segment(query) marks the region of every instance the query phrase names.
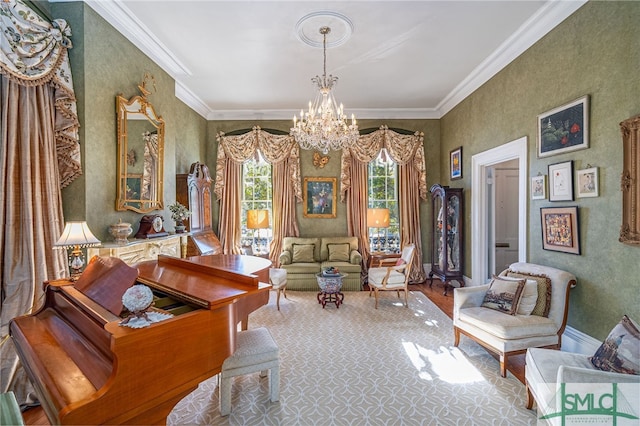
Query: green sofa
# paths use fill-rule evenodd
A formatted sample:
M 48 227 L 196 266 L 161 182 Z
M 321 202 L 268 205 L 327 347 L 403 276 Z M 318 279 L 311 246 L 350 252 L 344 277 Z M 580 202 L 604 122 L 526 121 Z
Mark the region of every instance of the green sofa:
M 360 291 L 362 287 L 361 279 L 362 263 L 362 256 L 358 249 L 358 237 L 327 237 L 319 238 L 285 237 L 283 241 L 283 250 L 279 257 L 280 267 L 287 271 L 287 290 L 310 291 L 319 291 L 319 288 L 316 275 L 325 268 L 334 267 L 347 274 L 343 279 L 342 291 Z

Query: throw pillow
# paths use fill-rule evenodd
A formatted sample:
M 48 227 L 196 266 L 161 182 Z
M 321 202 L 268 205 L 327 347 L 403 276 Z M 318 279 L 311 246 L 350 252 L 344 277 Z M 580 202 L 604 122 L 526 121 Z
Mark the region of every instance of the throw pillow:
M 640 375 L 640 332 L 637 325 L 626 314 L 622 319 L 612 330 L 606 339 L 590 359 L 591 363 L 597 368 L 601 370 L 627 374 Z
M 400 258 L 396 261 L 395 266 L 398 266 L 406 264 L 406 261 L 404 259 Z
M 522 273 L 512 270 L 508 270 L 506 274 L 508 277 L 512 277 L 537 280 L 538 286 L 536 305 L 530 315 L 536 315 L 546 317 L 548 317 L 551 301 L 551 295 L 552 287 L 550 278 L 545 275 L 541 275 Z
M 292 249 L 292 263 L 311 263 L 315 261 L 314 256 L 315 244 L 293 244 Z
M 492 280 L 489 288 L 486 293 L 481 306 L 492 309 L 512 315 L 515 314 L 520 297 L 526 281 L 525 279 L 516 281 L 509 279 L 504 279 L 495 276 Z
M 348 262 L 350 253 L 350 245 L 347 243 L 333 243 L 331 244 L 327 244 L 329 255 L 328 260 L 333 261 Z
M 516 313 L 518 315 L 522 315 L 529 316 L 533 311 L 537 303 L 538 295 L 538 284 L 535 280 L 527 279 L 519 302 Z

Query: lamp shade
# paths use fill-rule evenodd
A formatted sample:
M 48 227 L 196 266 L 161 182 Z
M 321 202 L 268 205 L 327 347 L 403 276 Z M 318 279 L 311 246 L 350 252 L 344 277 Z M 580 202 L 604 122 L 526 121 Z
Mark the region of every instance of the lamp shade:
M 99 245 L 100 241 L 93 235 L 85 221 L 71 221 L 66 223 L 62 234 L 53 246 L 56 248 L 77 247 L 89 247 Z
M 367 226 L 371 228 L 385 228 L 389 227 L 390 216 L 389 213 L 389 209 L 383 208 L 371 208 L 367 210 Z
M 247 229 L 262 229 L 269 228 L 269 210 L 247 210 Z

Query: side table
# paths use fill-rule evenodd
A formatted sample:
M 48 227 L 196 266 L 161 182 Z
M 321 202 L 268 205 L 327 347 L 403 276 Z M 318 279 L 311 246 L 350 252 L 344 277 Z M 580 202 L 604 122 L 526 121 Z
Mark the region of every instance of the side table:
M 382 264 L 394 263 L 401 257 L 401 253 L 392 253 L 378 252 L 374 252 L 370 254 L 369 263 L 369 268 L 382 266 Z
M 318 303 L 322 304 L 323 310 L 327 303 L 335 303 L 337 308 L 343 303 L 344 295 L 341 291 L 342 279 L 349 274 L 343 274 L 326 276 L 321 273 L 316 274 L 319 287 L 321 290 L 317 295 Z

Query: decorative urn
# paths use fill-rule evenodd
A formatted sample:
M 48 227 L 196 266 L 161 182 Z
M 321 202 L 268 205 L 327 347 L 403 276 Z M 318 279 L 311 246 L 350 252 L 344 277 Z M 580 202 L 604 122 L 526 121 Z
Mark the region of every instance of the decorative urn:
M 110 234 L 114 237 L 114 241 L 118 244 L 127 245 L 128 241 L 127 237 L 131 235 L 133 231 L 132 227 L 130 223 L 122 222 L 121 218 L 118 223 L 110 225 L 109 230 L 110 230 Z

